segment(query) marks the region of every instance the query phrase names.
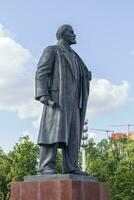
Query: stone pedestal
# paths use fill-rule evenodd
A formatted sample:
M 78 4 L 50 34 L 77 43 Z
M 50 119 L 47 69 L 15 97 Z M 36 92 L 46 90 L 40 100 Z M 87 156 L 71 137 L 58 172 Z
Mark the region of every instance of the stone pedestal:
M 79 176 L 71 176 L 60 175 L 60 179 L 55 176 L 55 179 L 52 174 L 52 176 L 51 177 L 47 176 L 37 176 L 25 177 L 24 182 L 13 182 L 11 185 L 11 200 L 109 200 L 109 192 L 108 185 L 107 183 L 103 183 L 97 182 L 95 178 L 91 177 L 87 178 L 83 178 Z

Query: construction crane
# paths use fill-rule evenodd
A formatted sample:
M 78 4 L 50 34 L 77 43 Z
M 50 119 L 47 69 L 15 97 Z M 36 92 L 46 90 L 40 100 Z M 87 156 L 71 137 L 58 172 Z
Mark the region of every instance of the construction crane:
M 109 133 L 114 133 L 115 131 L 107 129 L 102 129 L 90 128 L 90 130 L 94 130 L 104 132 L 108 133 L 107 134 L 107 138 L 109 138 Z
M 124 126 L 125 127 L 126 125 L 127 129 L 128 135 L 130 131 L 130 127 L 133 126 L 134 126 L 134 124 L 120 124 L 118 125 L 111 125 L 108 127 L 123 127 Z

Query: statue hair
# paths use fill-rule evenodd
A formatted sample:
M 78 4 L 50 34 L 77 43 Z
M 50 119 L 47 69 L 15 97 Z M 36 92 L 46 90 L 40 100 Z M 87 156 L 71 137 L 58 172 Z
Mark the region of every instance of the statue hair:
M 56 33 L 56 37 L 58 41 L 60 39 L 63 38 L 64 33 L 69 29 L 67 28 L 72 28 L 71 25 L 65 24 L 61 26 L 60 26 L 57 31 Z

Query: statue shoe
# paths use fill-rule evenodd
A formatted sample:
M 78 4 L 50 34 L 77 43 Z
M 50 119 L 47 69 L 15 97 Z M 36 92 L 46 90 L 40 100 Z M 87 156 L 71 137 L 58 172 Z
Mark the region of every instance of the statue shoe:
M 88 176 L 88 173 L 79 169 L 77 169 L 71 172 L 72 173 L 78 175 Z
M 46 175 L 57 174 L 56 170 L 55 169 L 51 169 L 49 170 L 45 170 L 41 171 L 42 176 L 43 175 Z
M 78 168 L 78 169 L 67 172 L 66 173 L 76 174 L 76 175 L 89 176 L 89 174 L 87 172 L 83 171 Z

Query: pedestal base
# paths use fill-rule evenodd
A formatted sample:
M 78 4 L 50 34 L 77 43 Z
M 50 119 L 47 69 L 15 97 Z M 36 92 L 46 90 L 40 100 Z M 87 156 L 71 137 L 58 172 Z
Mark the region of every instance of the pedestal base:
M 32 179 L 31 181 L 26 178 L 26 181 L 22 182 L 13 182 L 11 185 L 11 200 L 109 200 L 109 195 L 108 184 L 106 183 L 101 183 L 97 181 L 90 179 L 92 180 L 75 180 L 68 178 L 61 180 L 56 179 L 44 180 L 40 177 L 38 181 L 37 178 L 34 180 Z

